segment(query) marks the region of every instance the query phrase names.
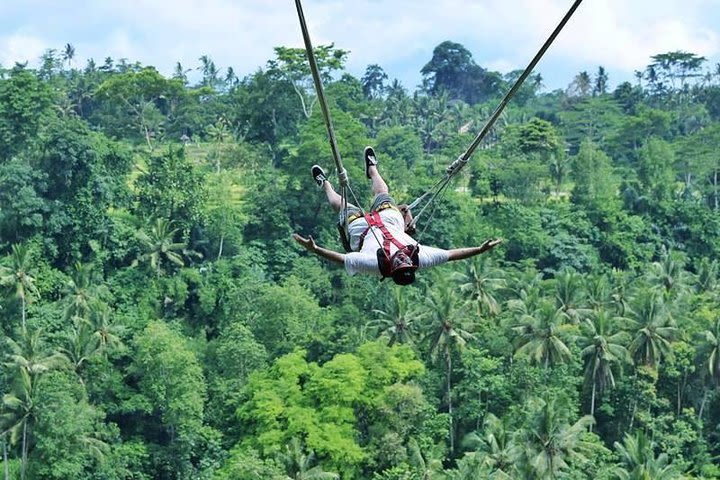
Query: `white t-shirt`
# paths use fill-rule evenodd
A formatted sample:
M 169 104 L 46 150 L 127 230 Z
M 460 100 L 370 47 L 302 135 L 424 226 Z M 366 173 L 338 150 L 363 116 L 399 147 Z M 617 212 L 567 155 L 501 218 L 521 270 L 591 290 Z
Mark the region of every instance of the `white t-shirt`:
M 365 235 L 361 251 L 357 251 L 362 233 L 367 229 L 368 225 L 366 218 L 360 218 L 350 223 L 348 230 L 352 252 L 345 254 L 344 266 L 350 276 L 360 273 L 382 277 L 378 264 L 377 251 L 382 246 L 383 235 L 379 227 L 373 227 Z M 404 232 L 404 221 L 400 212 L 392 207 L 379 211 L 383 223 L 394 238 L 404 245 L 412 245 L 418 243 Z M 448 251 L 443 249 L 421 245 L 419 249 L 419 268 L 427 268 L 448 262 Z M 391 241 L 390 248 L 390 256 L 399 249 Z

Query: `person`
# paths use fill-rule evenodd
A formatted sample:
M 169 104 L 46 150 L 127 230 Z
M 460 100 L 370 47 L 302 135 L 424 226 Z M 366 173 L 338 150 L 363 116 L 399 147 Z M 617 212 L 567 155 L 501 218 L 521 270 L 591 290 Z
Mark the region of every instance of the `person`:
M 419 244 L 406 232 L 406 228 L 412 225 L 412 216 L 407 207 L 399 207 L 389 192 L 388 186 L 378 171 L 378 160 L 372 147 L 366 147 L 364 151 L 366 177 L 371 181 L 374 198 L 369 214 L 364 215 L 357 206 L 350 204 L 344 210 L 342 197 L 336 192 L 322 168 L 316 164 L 312 166 L 311 173 L 319 188 L 323 190 L 329 203 L 339 215 L 340 225 L 347 225 L 349 253 L 345 254 L 318 246 L 311 235 L 306 238 L 296 233 L 292 237 L 307 250 L 333 262 L 344 265 L 346 270 L 351 276 L 359 273 L 374 275 L 382 278 L 391 277 L 396 284 L 407 285 L 415 282 L 415 271 L 419 268 L 426 268 L 440 265 L 449 261 L 462 260 L 487 251 L 501 243 L 501 239 L 487 240 L 477 247 L 459 248 L 448 250 Z

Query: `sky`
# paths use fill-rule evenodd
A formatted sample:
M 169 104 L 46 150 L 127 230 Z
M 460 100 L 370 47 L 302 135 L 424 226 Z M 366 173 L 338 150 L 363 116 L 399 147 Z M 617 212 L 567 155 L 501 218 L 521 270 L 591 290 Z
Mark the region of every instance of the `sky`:
M 169 77 L 178 61 L 187 69 L 200 67 L 199 56 L 208 55 L 223 72 L 231 65 L 240 78 L 266 66 L 275 46 L 304 47 L 295 2 L 288 0 L 16 0 L 0 0 L 0 65 L 7 67 L 28 60 L 31 67 L 39 66 L 38 58 L 48 49 L 62 50 L 68 42 L 76 48 L 75 67 L 82 67 L 90 57 L 100 64 L 108 56 L 154 66 Z M 345 70 L 361 79 L 368 64 L 379 64 L 391 79 L 397 79 L 412 92 L 422 81 L 420 70 L 432 57 L 433 49 L 446 39 L 463 45 L 480 66 L 503 73 L 525 67 L 572 4 L 572 0 L 303 0 L 302 5 L 313 45 L 334 43 L 336 47 L 349 51 Z M 584 0 L 535 70 L 543 76 L 546 91 L 566 87 L 578 72 L 585 71 L 593 75 L 601 65 L 607 70 L 611 88 L 623 81 L 634 81 L 634 71 L 645 69 L 654 54 L 680 50 L 707 57 L 707 70 L 720 63 L 720 0 Z

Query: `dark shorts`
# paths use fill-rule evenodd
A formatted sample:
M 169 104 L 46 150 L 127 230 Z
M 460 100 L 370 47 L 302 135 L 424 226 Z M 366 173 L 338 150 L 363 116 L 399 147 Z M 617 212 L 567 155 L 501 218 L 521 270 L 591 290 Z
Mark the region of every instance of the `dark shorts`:
M 393 197 L 386 193 L 382 193 L 375 196 L 375 197 L 370 208 L 370 212 L 380 210 L 391 207 L 397 209 L 398 207 Z M 358 218 L 362 218 L 362 210 L 353 204 L 348 203 L 347 210 L 344 209 L 339 212 L 339 221 L 344 224 L 347 218 L 350 218 L 351 222 Z

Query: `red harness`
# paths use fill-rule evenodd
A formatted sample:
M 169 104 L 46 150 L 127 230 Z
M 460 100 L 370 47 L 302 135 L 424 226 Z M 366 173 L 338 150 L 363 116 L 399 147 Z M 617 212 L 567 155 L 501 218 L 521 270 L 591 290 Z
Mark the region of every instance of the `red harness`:
M 403 251 L 412 261 L 415 268 L 417 268 L 419 262 L 417 245 L 405 245 L 394 237 L 383 223 L 379 211 L 372 211 L 364 216 L 369 225 L 360 236 L 359 248 L 361 250 L 365 237 L 373 226 L 379 228 L 383 236 L 383 241 L 382 248 L 377 251 L 379 268 L 384 278 L 392 275 L 392 257 L 390 251 L 390 247 L 391 243 L 395 245 L 399 251 Z
M 360 240 L 359 247 L 361 250 L 364 239 L 372 227 L 378 227 L 383 235 L 383 243 L 382 247 L 385 254 L 388 259 L 391 257 L 390 252 L 390 243 L 394 244 L 398 249 L 402 249 L 406 247 L 403 243 L 394 238 L 382 221 L 378 210 L 365 214 L 365 218 L 369 225 L 361 235 Z

